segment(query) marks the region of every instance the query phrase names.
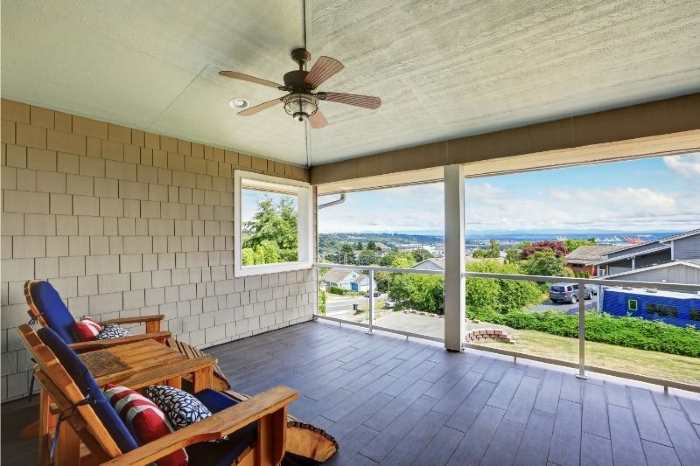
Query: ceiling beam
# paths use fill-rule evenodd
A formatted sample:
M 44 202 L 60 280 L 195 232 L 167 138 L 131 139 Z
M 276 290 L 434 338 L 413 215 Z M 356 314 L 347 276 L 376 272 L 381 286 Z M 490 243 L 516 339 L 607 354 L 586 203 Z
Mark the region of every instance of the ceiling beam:
M 387 181 L 387 174 L 397 181 L 405 178 L 415 182 L 435 176 L 436 168 L 455 163 L 465 164 L 465 175 L 473 176 L 623 159 L 700 149 L 700 92 L 684 96 L 521 127 L 396 150 L 312 167 L 311 182 L 316 185 L 327 185 L 321 190 L 325 193 L 395 184 Z

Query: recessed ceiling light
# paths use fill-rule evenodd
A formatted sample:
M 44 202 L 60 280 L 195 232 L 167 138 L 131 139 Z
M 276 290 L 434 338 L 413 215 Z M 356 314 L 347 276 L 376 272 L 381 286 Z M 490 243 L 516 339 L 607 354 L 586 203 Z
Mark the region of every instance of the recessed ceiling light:
M 249 102 L 245 99 L 241 98 L 234 98 L 229 101 L 229 106 L 234 109 L 244 109 L 248 107 L 249 106 Z

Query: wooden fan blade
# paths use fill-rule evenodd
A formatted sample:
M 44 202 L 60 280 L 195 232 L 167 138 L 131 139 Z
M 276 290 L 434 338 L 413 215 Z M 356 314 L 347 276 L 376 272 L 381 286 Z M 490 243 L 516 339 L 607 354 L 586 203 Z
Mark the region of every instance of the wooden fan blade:
M 353 94 L 332 92 L 323 92 L 317 94 L 318 98 L 329 101 L 341 103 L 365 108 L 372 109 L 377 109 L 381 104 L 381 99 L 377 97 Z
M 228 77 L 234 79 L 242 80 L 275 88 L 279 88 L 283 87 L 282 85 L 274 82 L 242 73 L 234 71 L 221 71 L 218 73 L 222 76 Z
M 309 85 L 313 90 L 331 77 L 343 69 L 344 65 L 336 59 L 325 56 L 321 56 L 314 64 L 305 78 L 305 83 Z
M 238 115 L 245 116 L 250 116 L 256 114 L 261 111 L 274 106 L 282 102 L 282 97 L 277 99 L 271 100 L 246 109 L 238 113 Z
M 310 116 L 308 120 L 312 128 L 317 129 L 323 128 L 323 127 L 327 126 L 328 122 L 324 115 L 323 115 L 319 109 L 314 114 Z

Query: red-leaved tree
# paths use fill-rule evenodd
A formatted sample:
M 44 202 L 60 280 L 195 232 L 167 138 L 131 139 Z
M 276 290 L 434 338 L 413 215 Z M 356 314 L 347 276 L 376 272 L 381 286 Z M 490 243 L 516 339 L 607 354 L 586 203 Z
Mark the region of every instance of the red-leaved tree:
M 552 250 L 557 257 L 562 257 L 569 253 L 566 246 L 563 241 L 556 241 L 546 240 L 532 243 L 523 247 L 521 254 L 521 259 L 525 260 L 532 256 L 535 252 L 547 250 Z

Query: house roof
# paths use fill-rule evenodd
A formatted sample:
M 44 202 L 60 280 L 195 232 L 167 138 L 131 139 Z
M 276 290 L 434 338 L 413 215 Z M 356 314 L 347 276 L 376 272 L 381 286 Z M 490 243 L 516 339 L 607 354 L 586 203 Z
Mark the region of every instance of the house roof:
M 436 270 L 434 269 L 444 270 L 444 258 L 429 258 L 414 265 L 410 268 L 417 269 L 425 269 Z
M 595 263 L 597 265 L 598 265 L 616 262 L 634 257 L 646 255 L 666 250 L 671 249 L 671 246 L 667 244 L 660 244 L 659 246 L 634 253 L 631 253 L 602 260 Z M 626 247 L 625 249 L 621 249 L 615 250 L 615 252 L 627 249 Z M 654 242 L 644 244 L 653 244 Z
M 592 264 L 604 259 L 607 253 L 611 252 L 616 249 L 615 246 L 607 245 L 585 245 L 577 248 L 566 256 L 565 257 L 568 263 L 579 264 Z
M 658 241 L 662 242 L 665 242 L 677 240 L 693 236 L 700 235 L 700 229 L 696 229 L 688 231 L 681 233 L 680 233 L 663 238 Z
M 337 283 L 341 282 L 349 275 L 353 272 L 352 270 L 336 269 L 330 269 L 323 277 L 322 279 L 327 282 L 332 283 Z
M 688 261 L 687 259 L 682 261 L 677 261 L 669 262 L 662 264 L 654 265 L 647 267 L 639 268 L 615 274 L 607 275 L 601 278 L 606 279 L 613 278 L 635 274 L 652 270 L 668 268 L 670 267 L 685 266 L 697 269 L 700 269 L 700 261 L 694 260 Z

